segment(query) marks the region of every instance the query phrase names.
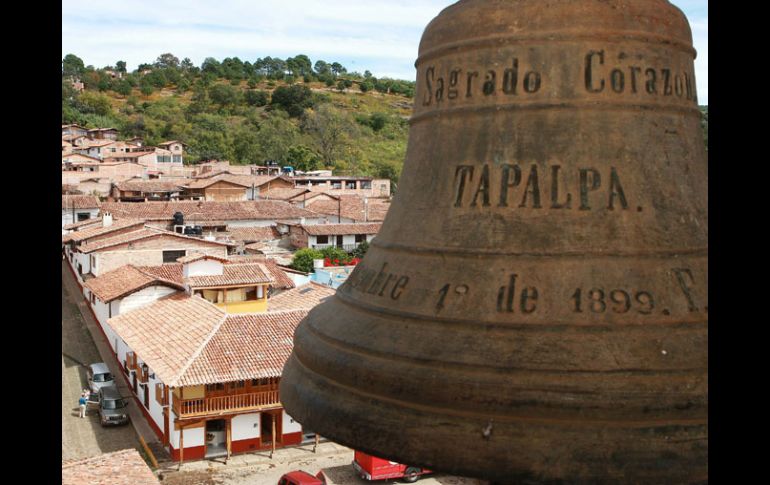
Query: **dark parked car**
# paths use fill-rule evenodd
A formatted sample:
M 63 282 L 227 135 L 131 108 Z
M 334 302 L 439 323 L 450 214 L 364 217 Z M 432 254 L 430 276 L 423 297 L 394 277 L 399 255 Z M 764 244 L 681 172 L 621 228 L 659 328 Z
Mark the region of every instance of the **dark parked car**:
M 127 424 L 129 420 L 127 409 L 128 401 L 121 396 L 117 388 L 113 386 L 104 387 L 99 390 L 99 410 L 100 422 L 103 426 L 112 425 Z

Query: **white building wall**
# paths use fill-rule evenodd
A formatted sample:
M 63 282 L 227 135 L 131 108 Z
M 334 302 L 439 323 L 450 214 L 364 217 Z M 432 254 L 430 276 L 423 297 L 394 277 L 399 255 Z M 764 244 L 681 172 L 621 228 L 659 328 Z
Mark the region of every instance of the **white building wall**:
M 110 309 L 109 304 L 105 303 L 97 297 L 94 303 L 90 303 L 90 291 L 86 290 L 83 290 L 87 292 L 86 296 L 89 300 L 89 304 L 91 304 L 92 309 L 97 318 L 98 322 L 104 330 L 105 324 L 110 317 L 109 314 Z
M 224 266 L 221 262 L 214 260 L 199 260 L 185 265 L 183 271 L 184 277 L 214 275 L 222 275 Z
M 293 282 L 297 286 L 301 286 L 310 282 L 311 280 L 311 275 L 303 275 L 297 274 L 290 272 L 286 272 L 286 274 Z
M 301 432 L 302 428 L 300 423 L 297 422 L 283 410 L 282 412 L 283 416 L 283 421 L 282 432 L 284 435 L 287 434 Z
M 250 413 L 235 416 L 232 420 L 232 432 L 231 439 L 234 441 L 257 438 L 261 435 L 260 426 L 260 413 Z
M 152 418 L 156 426 L 162 431 L 164 429 L 163 410 L 163 406 L 155 399 L 155 388 L 157 384 L 163 382 L 158 379 L 149 378 L 148 382 L 149 400 L 149 408 L 145 408 Z M 170 427 L 173 427 L 173 412 L 170 413 L 169 423 Z M 150 367 L 150 375 L 153 376 L 153 369 Z M 169 400 L 173 399 L 169 390 Z M 144 398 L 140 394 L 140 402 Z M 142 401 L 142 407 L 144 404 Z
M 81 275 L 78 271 L 78 265 L 80 264 L 82 267 L 82 274 L 86 274 L 91 271 L 90 262 L 90 255 L 77 252 L 73 255 L 75 256 L 73 267 L 75 273 L 78 277 L 78 279 L 81 284 L 83 283 L 83 279 Z
M 195 428 L 189 428 L 184 430 L 184 446 L 185 448 L 201 446 L 205 446 L 205 426 L 201 427 Z M 173 424 L 170 423 L 170 443 L 174 449 L 179 449 L 179 444 L 180 430 L 175 430 Z M 174 420 L 170 417 L 171 423 Z
M 120 313 L 125 313 L 145 306 L 152 303 L 165 296 L 175 293 L 179 290 L 165 286 L 156 285 L 154 286 L 148 287 L 127 296 L 120 301 L 119 308 Z M 112 316 L 117 316 L 114 312 Z

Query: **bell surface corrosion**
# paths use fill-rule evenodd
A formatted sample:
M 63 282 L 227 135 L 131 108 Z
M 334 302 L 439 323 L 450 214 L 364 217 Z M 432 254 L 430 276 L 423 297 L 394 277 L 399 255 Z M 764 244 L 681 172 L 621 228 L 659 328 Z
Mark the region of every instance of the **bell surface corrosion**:
M 445 9 L 425 28 L 419 51 L 415 101 L 404 168 L 393 204 L 367 254 L 335 296 L 314 308 L 296 330 L 294 351 L 285 367 L 279 391 L 287 412 L 299 422 L 331 440 L 381 457 L 455 474 L 518 483 L 698 483 L 708 481 L 707 383 L 708 263 L 707 166 L 695 85 L 691 31 L 683 12 L 664 0 L 463 0 Z

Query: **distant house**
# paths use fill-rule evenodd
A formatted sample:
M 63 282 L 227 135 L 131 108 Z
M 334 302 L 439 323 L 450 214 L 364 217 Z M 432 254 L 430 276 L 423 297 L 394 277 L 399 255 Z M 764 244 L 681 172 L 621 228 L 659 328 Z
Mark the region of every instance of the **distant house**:
M 97 197 L 89 195 L 62 195 L 62 228 L 66 225 L 94 218 L 98 215 L 101 205 L 101 203 Z
M 79 125 L 75 124 L 69 124 L 65 125 L 62 125 L 62 137 L 83 136 L 87 136 L 88 129 Z
M 111 140 L 117 140 L 118 134 L 118 130 L 114 128 L 95 128 L 87 131 L 87 135 L 89 139 L 96 140 L 108 139 Z
M 192 253 L 201 253 L 226 258 L 230 245 L 226 243 L 188 236 L 154 228 L 144 227 L 133 231 L 94 241 L 93 240 L 82 242 L 75 248 L 75 255 L 80 267 L 80 275 L 96 276 L 124 265 L 129 264 L 148 266 L 156 266 L 168 263 L 174 263 L 179 258 Z
M 201 297 L 177 294 L 107 320 L 115 336 L 117 358 L 151 426 L 174 460 L 201 459 L 300 444 L 305 438 L 302 427 L 283 410 L 280 400 L 279 384 L 283 366 L 291 353 L 296 325 L 308 314 L 306 310 L 243 314 L 229 314 Z
M 351 224 L 329 224 L 307 225 L 291 225 L 289 235 L 292 246 L 300 248 L 322 249 L 328 247 L 336 247 L 350 252 L 363 242 L 369 242 L 374 238 L 381 228 L 381 223 L 353 223 Z
M 390 206 L 389 200 L 380 198 L 366 198 L 359 195 L 332 195 L 325 193 L 323 198 L 311 198 L 304 203 L 305 208 L 314 212 L 331 216 L 334 222 L 379 222 L 383 221 Z
M 305 175 L 303 176 L 295 176 L 294 180 L 297 187 L 305 187 L 315 191 L 320 191 L 339 190 L 341 194 L 349 193 L 369 197 L 390 197 L 390 179 L 375 179 L 371 177 L 343 176 L 329 176 L 317 175 L 311 176 Z
M 171 161 L 172 163 L 181 164 L 183 163 L 183 153 L 187 146 L 187 145 L 179 141 L 173 140 L 158 144 L 158 148 L 159 147 L 168 151 L 171 153 L 172 160 Z
M 173 200 L 178 199 L 183 190 L 179 181 L 131 179 L 113 184 L 112 197 L 117 201 L 136 201 L 134 202 Z
M 185 196 L 207 201 L 220 201 L 218 202 L 243 201 L 248 200 L 248 192 L 249 186 L 225 176 L 226 177 L 220 177 L 197 179 L 185 185 Z

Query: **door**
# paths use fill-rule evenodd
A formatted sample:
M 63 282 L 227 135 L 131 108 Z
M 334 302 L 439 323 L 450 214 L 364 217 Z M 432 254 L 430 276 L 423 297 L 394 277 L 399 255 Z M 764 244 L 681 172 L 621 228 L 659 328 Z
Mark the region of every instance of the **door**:
M 143 384 L 144 394 L 144 404 L 145 408 L 149 409 L 149 384 Z
M 262 447 L 271 444 L 273 439 L 272 434 L 272 420 L 273 418 L 271 413 L 266 412 L 262 412 L 260 416 L 261 440 Z
M 134 371 L 131 372 L 132 376 L 132 383 L 133 391 L 137 394 L 138 394 L 137 383 L 137 379 L 136 372 Z
M 338 248 L 342 248 L 343 246 L 343 237 L 342 235 L 338 235 L 337 237 L 336 235 L 336 245 Z

